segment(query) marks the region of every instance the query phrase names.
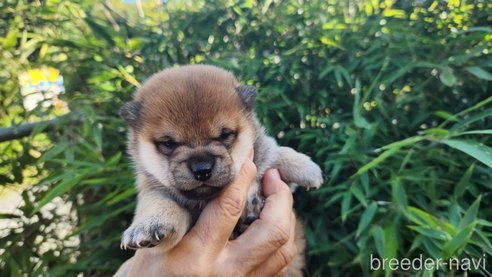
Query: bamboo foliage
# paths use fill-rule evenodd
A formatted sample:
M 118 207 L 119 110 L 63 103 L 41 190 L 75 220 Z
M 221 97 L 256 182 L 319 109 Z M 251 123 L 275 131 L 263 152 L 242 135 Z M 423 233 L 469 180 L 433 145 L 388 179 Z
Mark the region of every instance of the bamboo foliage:
M 0 276 L 74 275 L 108 276 L 133 253 L 119 249 L 120 234 L 130 224 L 135 204 L 132 167 L 125 152 L 125 128 L 117 113 L 120 106 L 129 99 L 139 84 L 158 70 L 178 64 L 210 63 L 232 70 L 243 83 L 259 87 L 257 113 L 271 134 L 284 144 L 309 154 L 323 167 L 326 182 L 319 191 L 296 191 L 296 208 L 306 225 L 308 272 L 312 276 L 392 275 L 390 270 L 370 271 L 369 255 L 385 258 L 425 257 L 436 258 L 492 257 L 492 155 L 491 38 L 492 4 L 487 1 L 165 1 L 138 1 L 138 7 L 125 1 L 38 1 L 8 0 L 0 3 L 0 124 L 5 127 L 49 119 L 57 113 L 53 109 L 25 111 L 17 79 L 19 72 L 45 65 L 59 69 L 64 77 L 66 92 L 60 97 L 69 104 L 70 113 L 49 127 L 40 124 L 26 137 L 0 143 L 0 185 L 19 191 L 22 201 L 14 211 L 0 214 L 0 221 L 8 224 L 0 233 Z M 437 271 L 392 272 L 397 275 L 449 276 L 458 272 L 441 269 Z M 486 274 L 485 268 L 473 273 Z

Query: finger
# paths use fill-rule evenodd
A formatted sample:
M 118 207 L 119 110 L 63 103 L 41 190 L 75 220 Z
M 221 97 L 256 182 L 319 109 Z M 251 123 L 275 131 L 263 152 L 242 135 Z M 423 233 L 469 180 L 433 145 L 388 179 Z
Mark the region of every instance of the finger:
M 204 249 L 217 253 L 221 251 L 228 240 L 243 210 L 249 187 L 256 175 L 256 167 L 253 162 L 253 155 L 251 150 L 249 157 L 242 167 L 240 171 L 233 182 L 222 192 L 220 196 L 208 203 L 202 212 L 196 224 L 185 237 L 191 238 L 191 245 L 195 247 L 198 245 Z
M 294 257 L 298 253 L 295 241 L 295 233 L 296 221 L 294 213 L 292 211 L 291 217 L 290 236 L 288 242 L 282 246 L 279 250 L 275 252 L 265 261 L 252 272 L 251 276 L 284 276 L 284 275 L 288 268 L 288 266 Z
M 263 194 L 267 199 L 270 195 L 277 194 L 280 192 L 284 192 L 286 187 L 289 191 L 289 195 L 291 195 L 290 189 L 286 183 L 281 180 L 280 174 L 278 170 L 276 169 L 270 169 L 265 172 L 265 173 L 263 177 Z M 290 200 L 292 200 L 292 197 L 290 197 Z
M 127 275 L 124 275 L 129 277 L 134 276 L 141 276 L 143 272 L 145 276 L 158 276 L 163 271 L 161 259 L 162 257 L 157 254 L 158 252 L 152 250 L 147 248 L 143 248 L 136 251 L 134 256 L 131 259 L 131 264 L 129 265 L 129 269 Z
M 241 266 L 245 269 L 255 268 L 267 259 L 273 253 L 283 246 L 290 239 L 290 229 L 291 221 L 290 216 L 292 212 L 292 195 L 289 188 L 281 179 L 277 170 L 270 170 L 265 173 L 263 180 L 263 189 L 266 196 L 265 205 L 260 215 L 259 219 L 252 223 L 242 235 L 228 245 L 228 262 Z M 249 257 L 245 261 L 244 257 Z

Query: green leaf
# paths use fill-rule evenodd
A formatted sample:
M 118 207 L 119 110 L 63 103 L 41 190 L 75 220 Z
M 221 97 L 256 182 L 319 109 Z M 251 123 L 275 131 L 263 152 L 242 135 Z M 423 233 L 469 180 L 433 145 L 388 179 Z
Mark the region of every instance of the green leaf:
M 405 147 L 405 146 L 412 145 L 426 138 L 422 137 L 423 136 L 413 136 L 415 137 L 410 137 L 402 140 L 391 143 L 380 148 L 380 149 L 385 150 L 389 149 Z
M 449 133 L 449 131 L 445 129 L 439 128 L 432 128 L 425 130 L 421 131 L 421 133 L 435 137 L 441 138 L 448 135 Z
M 19 32 L 20 31 L 16 28 L 14 29 L 9 30 L 5 38 L 3 39 L 2 44 L 3 48 L 8 49 L 13 47 L 16 46 Z
M 482 219 L 478 219 L 477 222 L 477 224 L 488 227 L 492 228 L 492 222 L 490 221 L 489 221 Z
M 14 259 L 10 259 L 9 262 L 10 271 L 12 275 L 12 277 L 22 277 L 23 275 L 22 273 L 23 271 L 16 260 Z
M 440 117 L 449 121 L 456 121 L 458 120 L 456 116 L 445 111 L 440 110 L 435 112 L 434 113 L 434 114 Z
M 355 83 L 355 97 L 353 107 L 353 113 L 354 123 L 357 127 L 362 128 L 368 128 L 370 127 L 370 123 L 360 114 L 361 107 L 360 106 L 361 90 L 361 86 L 360 81 L 358 78 Z
M 492 29 L 491 27 L 483 26 L 476 26 L 469 28 L 461 30 L 460 29 L 457 33 L 456 31 L 456 35 L 461 34 L 472 32 L 481 32 L 492 33 Z
M 265 1 L 265 2 L 262 8 L 261 13 L 264 14 L 269 10 L 270 6 L 273 2 L 273 0 L 269 0 Z
M 336 81 L 337 84 L 340 89 L 343 85 L 343 84 L 340 68 L 338 67 L 337 67 L 334 72 L 335 77 Z
M 125 80 L 130 83 L 136 87 L 138 87 L 141 85 L 136 78 L 129 73 L 123 66 L 119 65 L 117 67 L 119 71 Z
M 473 163 L 467 170 L 458 183 L 455 187 L 454 189 L 454 193 L 453 193 L 456 198 L 461 198 L 466 190 L 470 183 L 469 182 L 471 176 L 473 172 L 475 167 L 475 163 Z
M 488 129 L 484 130 L 475 130 L 463 132 L 452 135 L 454 136 L 466 135 L 473 134 L 479 134 L 492 135 L 492 129 Z
M 120 152 L 119 150 L 117 153 L 107 160 L 106 165 L 106 166 L 110 167 L 114 166 L 120 161 L 122 154 L 121 150 Z
M 441 242 L 438 246 L 439 241 L 436 241 L 438 240 L 427 238 L 429 237 L 422 236 L 422 243 L 428 255 L 430 255 L 430 257 L 435 258 L 441 257 L 440 253 L 442 248 L 442 244 Z
M 486 165 L 492 168 L 492 148 L 489 147 L 481 143 L 476 141 L 460 140 L 442 140 L 442 142 L 451 147 L 461 151 L 471 156 L 480 161 Z
M 13 214 L 9 213 L 0 213 L 0 219 L 12 219 L 19 218 L 22 216 Z
M 341 205 L 341 215 L 342 221 L 345 221 L 347 217 L 350 207 L 351 197 L 352 199 L 352 194 L 349 192 L 345 192 L 343 195 L 343 197 Z
M 333 203 L 337 202 L 342 198 L 344 197 L 346 193 L 345 193 L 337 192 L 339 193 L 335 193 L 334 195 L 327 199 L 328 200 L 324 203 L 324 207 L 330 207 Z M 318 189 L 316 192 L 319 191 Z M 343 202 L 343 199 L 342 200 Z
M 360 181 L 364 189 L 366 194 L 368 194 L 370 190 L 369 183 L 369 177 L 367 173 L 368 172 L 361 174 L 360 177 Z
M 115 42 L 111 34 L 110 35 L 106 29 L 106 27 L 100 24 L 88 17 L 85 17 L 84 19 L 90 28 L 91 28 L 94 33 L 95 34 L 101 37 L 106 41 L 112 46 L 116 45 L 115 44 Z
M 104 213 L 97 216 L 95 216 L 91 218 L 87 221 L 85 222 L 77 229 L 72 233 L 67 236 L 68 237 L 79 234 L 89 229 L 99 226 L 111 218 L 116 216 L 123 212 L 128 211 L 136 204 L 133 202 L 131 202 L 121 207 L 110 212 Z
M 352 188 L 350 189 L 353 195 L 358 199 L 361 204 L 365 207 L 367 206 L 367 201 L 363 191 L 361 189 L 359 185 L 356 184 L 350 187 Z
M 422 275 L 422 277 L 434 277 L 434 273 L 435 269 L 433 268 L 429 270 L 430 269 L 426 269 L 424 266 L 424 271 Z
M 146 43 L 146 40 L 143 38 L 134 37 L 134 38 L 129 39 L 127 43 L 128 47 L 130 51 L 137 51 L 144 47 Z
M 475 233 L 477 237 L 477 245 L 478 245 L 485 251 L 486 251 L 489 256 L 492 255 L 492 244 L 491 242 L 484 233 L 483 231 L 479 230 L 475 230 Z
M 98 151 L 102 151 L 102 125 L 96 124 L 95 124 L 92 129 L 93 138 L 96 145 Z
M 433 216 L 426 212 L 420 209 L 413 207 L 409 207 L 408 209 L 409 213 L 407 213 L 407 217 L 413 222 L 419 225 L 424 226 L 428 226 L 433 228 L 437 228 L 439 224 L 439 220 L 438 220 Z
M 62 182 L 51 189 L 48 192 L 38 203 L 37 205 L 31 214 L 33 214 L 37 212 L 44 206 L 48 203 L 52 201 L 54 198 L 59 196 L 68 191 L 73 187 L 79 183 L 82 179 L 86 177 L 85 175 L 78 175 L 78 176 L 68 179 Z
M 459 222 L 461 221 L 460 207 L 458 205 L 456 201 L 451 201 L 448 208 L 448 216 L 450 223 L 454 226 L 459 226 Z
M 451 68 L 447 66 L 441 66 L 440 76 L 440 79 L 443 84 L 450 87 L 454 85 L 456 82 L 456 78 Z
M 342 67 L 340 67 L 340 71 L 342 75 L 347 83 L 348 86 L 352 86 L 352 80 L 349 73 L 346 68 Z
M 391 259 L 397 257 L 398 244 L 398 240 L 395 235 L 395 223 L 397 222 L 393 222 L 393 224 L 389 225 L 384 228 L 385 240 L 385 248 L 384 252 L 385 254 L 385 258 Z M 387 265 L 385 272 L 385 276 L 388 277 L 392 276 L 394 273 Z
M 372 227 L 372 236 L 373 236 L 376 247 L 377 250 L 380 257 L 386 257 L 385 254 L 385 237 L 383 229 L 378 225 L 376 225 Z
M 477 114 L 471 116 L 454 124 L 450 129 L 450 131 L 455 131 L 467 126 L 473 123 L 487 118 L 492 117 L 492 108 L 489 108 Z M 492 97 L 488 99 L 492 100 Z
M 473 222 L 464 228 L 455 235 L 451 240 L 444 244 L 443 249 L 442 247 L 441 255 L 443 259 L 447 259 L 457 254 L 457 252 L 465 246 L 468 242 L 472 234 L 476 224 L 476 222 Z
M 324 69 L 321 72 L 318 78 L 320 79 L 324 79 L 323 78 L 334 70 L 334 67 L 331 65 L 328 66 Z
M 356 237 L 360 236 L 360 235 L 368 226 L 372 220 L 377 211 L 378 205 L 374 202 L 367 207 L 361 217 L 356 233 Z
M 479 196 L 473 203 L 466 212 L 460 223 L 459 228 L 462 229 L 474 222 L 477 218 L 477 216 L 481 199 L 481 196 Z
M 49 160 L 53 158 L 58 155 L 64 151 L 70 146 L 68 142 L 66 141 L 62 141 L 57 144 L 49 150 L 44 153 L 40 158 L 39 161 L 42 162 Z
M 108 201 L 108 205 L 112 205 L 130 197 L 136 194 L 137 191 L 135 187 L 133 186 L 119 194 L 112 198 Z
M 465 70 L 466 70 L 470 73 L 481 79 L 492 81 L 492 74 L 479 67 L 475 66 L 471 66 L 473 67 L 466 67 Z
M 403 187 L 400 182 L 399 178 L 395 177 L 394 176 L 391 180 L 393 201 L 397 203 L 401 207 L 406 210 L 408 206 L 408 202 L 406 193 Z
M 399 149 L 400 148 L 392 148 L 384 152 L 370 162 L 361 167 L 355 174 L 350 177 L 353 177 L 359 175 L 375 167 L 389 157 L 396 153 Z
M 84 185 L 94 185 L 99 186 L 107 184 L 110 184 L 114 182 L 114 177 L 110 176 L 109 177 L 93 178 L 87 178 L 81 181 L 81 184 Z
M 425 236 L 430 238 L 434 238 L 440 240 L 450 240 L 452 237 L 447 233 L 441 230 L 434 228 L 425 227 L 419 226 L 408 226 L 408 228 L 418 232 L 419 233 Z

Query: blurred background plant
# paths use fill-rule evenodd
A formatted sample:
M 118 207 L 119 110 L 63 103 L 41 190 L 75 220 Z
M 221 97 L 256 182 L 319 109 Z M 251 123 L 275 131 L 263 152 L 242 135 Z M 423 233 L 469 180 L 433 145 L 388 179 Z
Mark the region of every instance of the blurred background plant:
M 61 71 L 66 92 L 59 97 L 67 102 L 70 112 L 58 118 L 55 125 L 39 124 L 29 136 L 0 142 L 0 224 L 0 276 L 70 275 L 108 276 L 133 253 L 119 249 L 120 234 L 130 223 L 135 204 L 132 169 L 125 151 L 125 129 L 116 112 L 141 82 L 157 71 L 178 64 L 211 63 L 233 71 L 241 81 L 259 88 L 257 113 L 272 135 L 284 144 L 309 154 L 323 167 L 327 181 L 319 191 L 296 191 L 296 207 L 306 223 L 308 276 L 392 275 L 390 271 L 370 272 L 369 257 L 399 258 L 424 256 L 434 258 L 465 257 L 486 258 L 489 272 L 492 259 L 492 159 L 491 138 L 492 110 L 491 75 L 492 1 L 397 1 L 393 0 L 321 1 L 182 1 L 4 0 L 0 4 L 0 125 L 5 127 L 49 119 L 59 114 L 55 108 L 26 110 L 20 90 L 19 73 L 48 65 Z M 456 270 L 394 272 L 398 275 L 461 275 Z M 486 275 L 487 268 L 473 272 Z

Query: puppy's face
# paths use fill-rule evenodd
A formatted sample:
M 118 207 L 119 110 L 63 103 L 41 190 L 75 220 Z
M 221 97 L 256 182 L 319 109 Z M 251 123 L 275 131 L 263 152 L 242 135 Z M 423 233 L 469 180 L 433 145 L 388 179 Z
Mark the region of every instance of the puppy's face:
M 205 200 L 216 196 L 228 184 L 233 180 L 253 145 L 255 136 L 252 118 L 252 107 L 254 103 L 254 90 L 239 85 L 232 74 L 211 66 L 184 66 L 163 71 L 149 79 L 139 90 L 134 101 L 127 104 L 122 108 L 121 113 L 130 126 L 130 151 L 138 169 L 150 174 L 162 185 L 174 188 L 186 198 L 197 200 Z

